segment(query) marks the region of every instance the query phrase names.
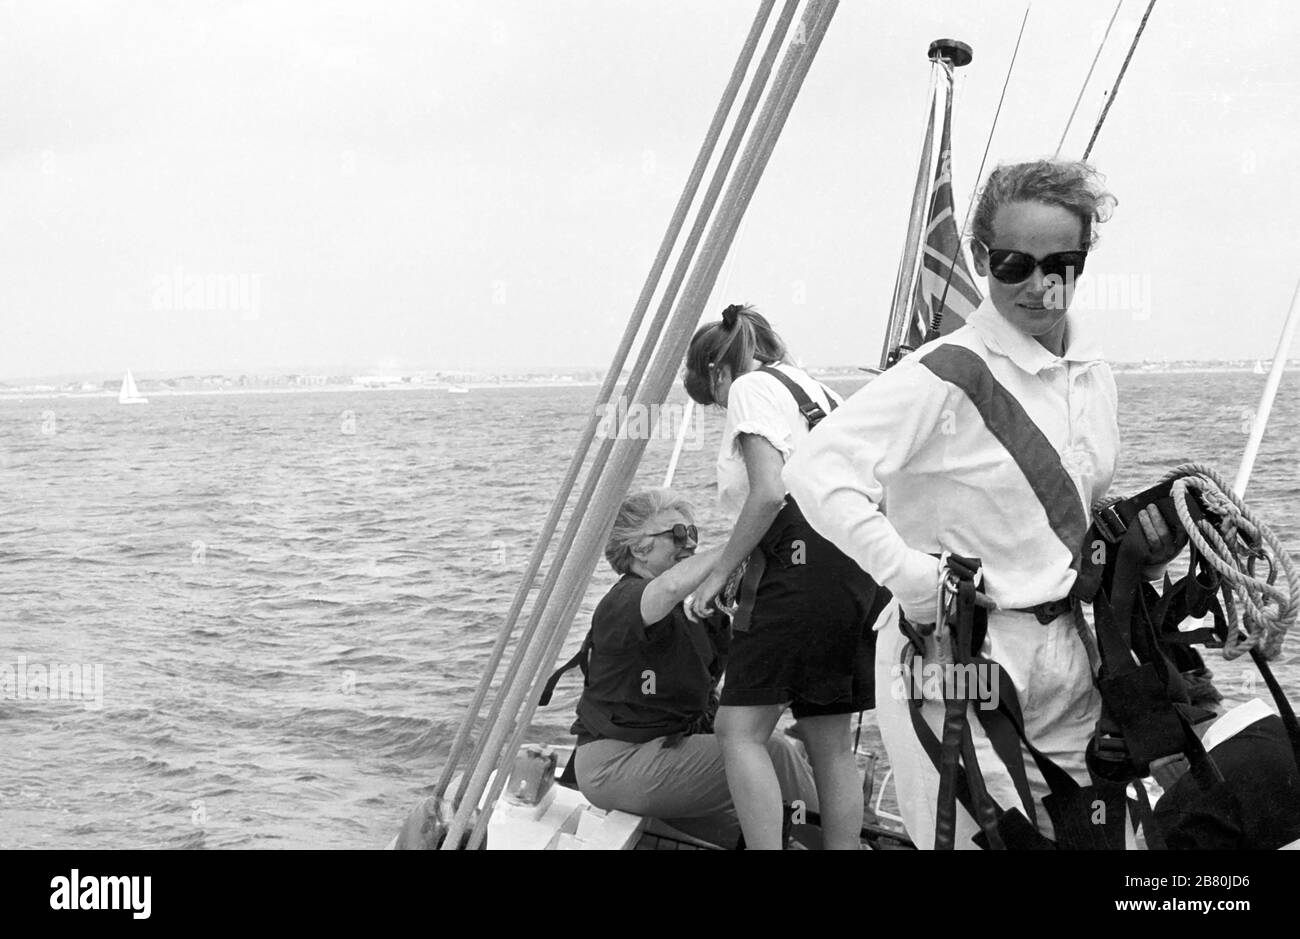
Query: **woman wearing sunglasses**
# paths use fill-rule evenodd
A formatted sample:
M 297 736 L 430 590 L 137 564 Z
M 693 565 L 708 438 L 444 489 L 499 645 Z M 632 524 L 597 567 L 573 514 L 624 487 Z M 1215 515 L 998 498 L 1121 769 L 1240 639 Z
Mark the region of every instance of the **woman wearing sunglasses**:
M 720 507 L 737 518 L 726 545 L 687 606 L 691 616 L 707 616 L 734 568 L 746 563 L 733 625 L 732 646 L 717 722 L 730 787 L 749 848 L 781 848 L 781 810 L 777 775 L 765 746 L 786 707 L 790 708 L 807 746 L 820 798 L 823 845 L 832 849 L 858 849 L 863 810 L 862 788 L 852 745 L 851 714 L 874 707 L 874 621 L 889 597 L 852 561 L 809 526 L 787 494 L 780 477 L 784 461 L 806 444 L 816 416 L 833 410 L 842 400 L 789 362 L 784 343 L 760 313 L 734 304 L 725 310 L 721 321 L 700 327 L 687 354 L 685 388 L 697 403 L 725 407 L 727 415 L 717 467 Z
M 622 503 L 604 553 L 612 568 L 622 576 L 598 604 L 593 616 L 586 679 L 572 731 L 579 737 L 574 766 L 580 791 L 597 807 L 655 817 L 697 837 L 728 848 L 737 842 L 740 829 L 728 789 L 720 745 L 712 732 L 716 699 L 714 690 L 725 664 L 728 643 L 726 624 L 721 614 L 695 623 L 685 617 L 682 602 L 710 574 L 717 551 L 696 555 L 698 536 L 690 504 L 669 489 L 651 489 L 632 494 Z M 783 801 L 801 800 L 811 812 L 819 808 L 811 771 L 797 745 L 785 735 L 771 735 L 764 749 L 776 770 Z
M 787 465 L 783 479 L 813 525 L 891 590 L 911 626 L 936 623 L 943 552 L 982 561 L 982 604 L 992 607 L 983 651 L 1010 678 L 1020 701 L 1029 742 L 1083 784 L 1088 784 L 1084 753 L 1101 705 L 1093 684 L 1089 656 L 1067 597 L 1075 579 L 1078 555 L 1094 501 L 1105 495 L 1114 474 L 1119 445 L 1116 385 L 1090 330 L 1069 308 L 1076 280 L 1114 201 L 1090 166 L 1075 162 L 1038 161 L 995 168 L 982 190 L 972 225 L 975 269 L 987 278 L 988 296 L 956 332 L 925 344 L 858 392 L 820 427 Z M 910 834 L 921 847 L 934 845 L 939 775 L 912 725 L 899 665 L 906 639 L 902 630 L 888 624 L 879 638 L 877 683 L 893 683 L 891 695 L 880 694 L 877 713 Z M 1049 838 L 1053 829 L 1040 801 L 1048 789 L 1032 760 L 1024 760 L 1034 805 L 1024 805 L 1012 778 L 973 716 L 969 722 L 988 792 L 1004 810 L 1017 806 Z M 1180 548 L 1155 512 L 1143 519 L 1152 564 L 1168 559 Z M 945 703 L 927 690 L 922 712 L 933 730 L 941 734 Z M 979 828 L 959 807 L 955 846 L 969 848 Z M 934 633 L 926 639 L 925 665 L 938 662 Z

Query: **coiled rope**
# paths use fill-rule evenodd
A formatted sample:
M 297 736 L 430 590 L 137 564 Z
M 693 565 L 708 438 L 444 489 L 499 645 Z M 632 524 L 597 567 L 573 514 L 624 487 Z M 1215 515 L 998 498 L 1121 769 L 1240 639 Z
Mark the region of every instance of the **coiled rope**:
M 1177 514 L 1192 544 L 1232 589 L 1224 592 L 1229 632 L 1223 651 L 1225 659 L 1234 659 L 1256 648 L 1267 660 L 1277 657 L 1288 630 L 1295 624 L 1300 608 L 1300 583 L 1292 560 L 1270 528 L 1255 516 L 1217 471 L 1203 463 L 1183 463 L 1167 473 L 1161 482 L 1173 481 L 1171 492 Z M 1208 511 L 1221 515 L 1222 521 L 1217 529 L 1208 519 L 1193 520 L 1188 502 L 1194 493 Z M 1268 565 L 1267 575 L 1255 572 L 1259 560 Z M 1277 583 L 1280 574 L 1284 585 Z

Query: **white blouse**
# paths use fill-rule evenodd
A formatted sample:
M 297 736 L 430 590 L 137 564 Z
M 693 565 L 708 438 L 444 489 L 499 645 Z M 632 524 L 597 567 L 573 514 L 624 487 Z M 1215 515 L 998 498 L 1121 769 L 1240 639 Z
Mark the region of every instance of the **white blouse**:
M 738 517 L 749 492 L 748 476 L 738 436 L 745 433 L 761 436 L 780 452 L 784 463 L 800 447 L 809 434 L 807 424 L 792 393 L 775 377 L 756 370 L 744 374 L 733 381 L 728 396 L 727 414 L 717 463 L 718 507 L 733 520 Z M 830 406 L 825 389 L 800 368 L 782 363 L 774 366 L 790 377 L 829 414 Z M 844 402 L 839 395 L 829 392 L 837 406 Z

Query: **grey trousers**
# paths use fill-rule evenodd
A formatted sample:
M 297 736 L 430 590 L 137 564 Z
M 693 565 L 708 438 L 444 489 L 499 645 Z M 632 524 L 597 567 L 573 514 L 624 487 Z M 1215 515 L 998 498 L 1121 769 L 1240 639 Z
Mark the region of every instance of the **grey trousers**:
M 605 810 L 618 810 L 660 819 L 681 831 L 723 847 L 733 847 L 741 832 L 727 784 L 721 748 L 716 735 L 700 734 L 682 738 L 674 747 L 664 748 L 662 737 L 640 745 L 605 738 L 579 746 L 575 756 L 575 769 L 580 791 L 593 805 Z M 774 733 L 767 744 L 786 804 L 800 800 L 809 811 L 819 811 L 812 771 L 801 744 L 782 733 Z

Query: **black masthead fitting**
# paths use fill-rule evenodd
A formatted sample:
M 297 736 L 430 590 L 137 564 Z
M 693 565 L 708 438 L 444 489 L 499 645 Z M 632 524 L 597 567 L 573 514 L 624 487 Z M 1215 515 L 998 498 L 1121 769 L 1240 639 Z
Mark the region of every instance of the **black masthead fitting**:
M 963 67 L 972 61 L 973 51 L 971 46 L 958 40 L 948 39 L 939 39 L 934 41 L 929 45 L 928 56 L 931 60 L 947 59 L 955 67 Z

